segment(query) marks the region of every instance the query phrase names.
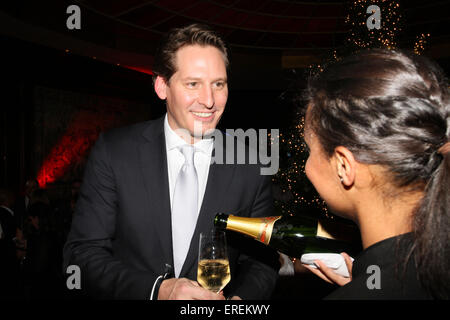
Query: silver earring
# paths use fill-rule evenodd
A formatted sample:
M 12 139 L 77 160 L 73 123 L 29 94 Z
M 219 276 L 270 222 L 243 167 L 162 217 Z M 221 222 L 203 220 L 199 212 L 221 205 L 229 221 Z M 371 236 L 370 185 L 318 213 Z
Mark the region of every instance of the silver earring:
M 340 178 L 340 182 L 343 183 L 344 180 L 341 176 Z

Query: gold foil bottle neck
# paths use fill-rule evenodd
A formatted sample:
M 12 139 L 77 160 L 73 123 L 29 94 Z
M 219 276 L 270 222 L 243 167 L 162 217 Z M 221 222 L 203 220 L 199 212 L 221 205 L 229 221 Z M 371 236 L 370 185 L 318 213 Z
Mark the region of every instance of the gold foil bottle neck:
M 239 232 L 247 235 L 267 245 L 270 241 L 274 225 L 277 220 L 281 218 L 281 216 L 266 217 L 258 218 L 239 217 L 230 215 L 227 222 L 227 229 Z

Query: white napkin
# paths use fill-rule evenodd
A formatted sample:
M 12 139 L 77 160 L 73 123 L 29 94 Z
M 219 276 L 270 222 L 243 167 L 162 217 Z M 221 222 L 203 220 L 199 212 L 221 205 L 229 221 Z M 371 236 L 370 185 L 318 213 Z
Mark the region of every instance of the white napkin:
M 326 266 L 334 270 L 338 274 L 344 277 L 350 277 L 345 261 L 342 255 L 335 253 L 310 253 L 301 255 L 301 262 L 310 266 L 314 268 L 317 268 L 315 264 L 314 265 L 314 260 L 319 260 L 323 262 Z M 355 260 L 350 257 L 353 262 Z

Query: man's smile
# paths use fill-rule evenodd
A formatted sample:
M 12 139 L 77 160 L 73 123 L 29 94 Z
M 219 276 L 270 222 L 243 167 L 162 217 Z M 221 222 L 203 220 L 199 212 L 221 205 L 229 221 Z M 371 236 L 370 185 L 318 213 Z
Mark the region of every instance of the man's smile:
M 192 111 L 192 115 L 193 114 L 195 118 L 199 118 L 202 121 L 208 121 L 213 119 L 214 117 L 214 112 L 196 112 Z

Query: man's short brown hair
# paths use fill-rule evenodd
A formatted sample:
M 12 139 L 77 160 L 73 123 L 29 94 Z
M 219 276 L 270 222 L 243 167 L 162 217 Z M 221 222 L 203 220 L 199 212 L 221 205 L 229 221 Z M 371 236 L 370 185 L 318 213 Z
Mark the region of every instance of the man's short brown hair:
M 208 26 L 200 24 L 192 24 L 182 28 L 176 28 L 169 31 L 165 36 L 155 55 L 154 63 L 153 67 L 154 79 L 158 76 L 163 77 L 167 83 L 177 70 L 176 62 L 176 52 L 182 47 L 190 45 L 211 46 L 216 47 L 222 54 L 226 68 L 228 65 L 228 54 L 226 46 L 224 42 L 219 35 Z

